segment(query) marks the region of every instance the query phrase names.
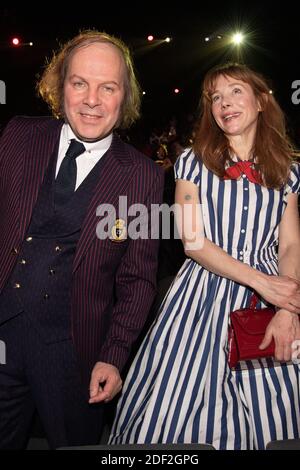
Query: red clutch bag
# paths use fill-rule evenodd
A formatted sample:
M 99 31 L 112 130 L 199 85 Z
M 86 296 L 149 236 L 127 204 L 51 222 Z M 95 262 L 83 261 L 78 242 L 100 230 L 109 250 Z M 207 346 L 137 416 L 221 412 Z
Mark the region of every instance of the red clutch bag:
M 244 308 L 230 313 L 230 324 L 228 332 L 228 344 L 229 350 L 228 357 L 228 361 L 230 368 L 235 368 L 238 362 L 244 360 L 250 360 L 264 357 L 270 357 L 274 356 L 275 344 L 273 339 L 267 348 L 261 351 L 259 347 L 264 337 L 267 326 L 275 314 L 275 310 L 272 308 L 255 309 L 258 300 L 257 296 L 253 293 L 250 303 L 250 308 Z

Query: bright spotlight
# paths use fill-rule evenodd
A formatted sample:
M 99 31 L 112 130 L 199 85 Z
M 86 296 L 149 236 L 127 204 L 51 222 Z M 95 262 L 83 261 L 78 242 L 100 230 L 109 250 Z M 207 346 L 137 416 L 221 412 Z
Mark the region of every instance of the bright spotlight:
M 151 41 L 150 42 L 154 40 L 154 36 L 152 35 L 148 35 L 147 39 L 149 40 L 147 41 Z
M 165 42 L 169 43 L 170 41 L 171 43 L 171 38 L 170 37 L 166 37 Z
M 18 46 L 20 43 L 20 42 L 19 38 L 15 37 L 12 39 L 12 43 L 14 46 Z
M 244 39 L 244 35 L 242 33 L 238 32 L 239 33 L 235 33 L 232 37 L 232 42 L 237 45 L 241 44 L 242 43 Z
M 205 42 L 209 42 L 210 41 L 210 37 L 206 36 L 208 37 L 205 37 Z

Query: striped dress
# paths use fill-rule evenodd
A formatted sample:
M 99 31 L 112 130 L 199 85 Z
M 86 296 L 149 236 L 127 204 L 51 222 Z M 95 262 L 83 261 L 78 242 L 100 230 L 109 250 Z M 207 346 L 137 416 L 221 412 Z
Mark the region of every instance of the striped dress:
M 227 340 L 229 316 L 230 311 L 248 306 L 252 292 L 245 286 L 207 271 L 192 259 L 187 259 L 173 282 L 160 308 L 157 318 L 144 340 L 130 369 L 119 401 L 110 439 L 110 444 L 132 443 L 210 443 L 217 449 L 264 449 L 268 441 L 300 437 L 300 407 L 299 366 L 292 363 L 285 364 L 266 359 L 245 362 L 238 371 L 230 370 L 227 363 Z M 260 185 L 249 182 L 245 174 L 238 180 L 221 180 L 211 172 L 191 153 L 186 151 L 177 161 L 175 167 L 176 178 L 185 179 L 198 185 L 204 223 L 205 236 L 233 257 L 267 274 L 278 274 L 277 248 L 278 242 L 278 225 L 286 206 L 287 195 L 292 192 L 299 192 L 300 182 L 299 164 L 293 164 L 287 185 L 280 190 L 268 189 Z

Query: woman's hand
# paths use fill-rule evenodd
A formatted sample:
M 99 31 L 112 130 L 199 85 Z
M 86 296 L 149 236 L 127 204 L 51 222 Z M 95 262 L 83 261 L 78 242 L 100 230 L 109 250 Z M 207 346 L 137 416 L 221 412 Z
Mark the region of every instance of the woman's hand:
M 287 310 L 292 313 L 300 314 L 300 283 L 299 281 L 288 276 L 283 276 L 267 275 L 263 273 L 258 273 L 258 275 L 252 283 L 251 281 L 251 287 L 268 302 L 280 308 Z
M 281 308 L 274 316 L 267 327 L 264 338 L 260 346 L 260 349 L 265 349 L 271 342 L 273 337 L 275 344 L 275 359 L 282 361 L 287 361 L 291 360 L 293 351 L 292 348 L 292 344 L 296 339 L 300 339 L 300 325 L 299 316 Z

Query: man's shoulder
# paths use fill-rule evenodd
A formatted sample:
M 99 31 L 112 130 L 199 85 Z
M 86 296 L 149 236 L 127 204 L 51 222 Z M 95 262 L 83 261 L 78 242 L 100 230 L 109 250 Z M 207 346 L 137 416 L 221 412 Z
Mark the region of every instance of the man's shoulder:
M 126 151 L 130 156 L 132 158 L 133 164 L 138 165 L 145 171 L 147 171 L 155 175 L 163 175 L 164 173 L 162 169 L 150 158 L 141 152 L 132 145 L 122 141 L 123 146 Z
M 8 123 L 8 127 L 19 127 L 28 128 L 37 127 L 44 128 L 42 127 L 49 128 L 56 128 L 62 125 L 61 121 L 51 116 L 27 116 L 19 115 L 12 118 Z

